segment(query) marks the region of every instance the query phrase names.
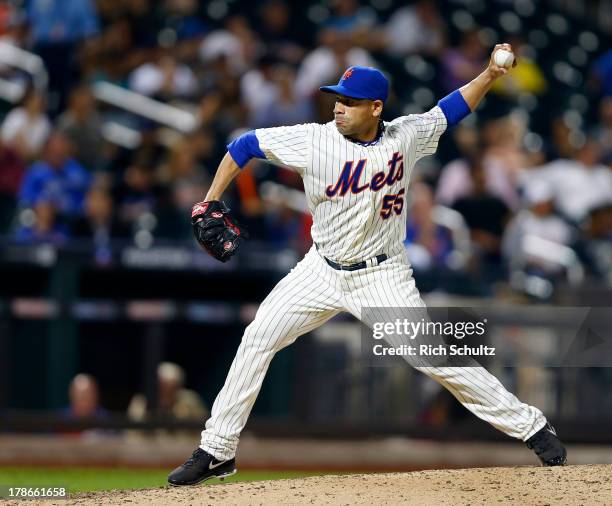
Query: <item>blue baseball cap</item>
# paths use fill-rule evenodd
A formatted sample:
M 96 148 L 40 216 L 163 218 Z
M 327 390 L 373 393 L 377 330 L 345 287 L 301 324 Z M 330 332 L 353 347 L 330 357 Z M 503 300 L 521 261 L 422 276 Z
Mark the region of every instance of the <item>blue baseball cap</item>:
M 382 72 L 374 68 L 361 66 L 352 66 L 346 70 L 336 86 L 325 86 L 320 88 L 321 91 L 346 96 L 351 98 L 377 100 L 386 101 L 388 96 L 389 82 Z

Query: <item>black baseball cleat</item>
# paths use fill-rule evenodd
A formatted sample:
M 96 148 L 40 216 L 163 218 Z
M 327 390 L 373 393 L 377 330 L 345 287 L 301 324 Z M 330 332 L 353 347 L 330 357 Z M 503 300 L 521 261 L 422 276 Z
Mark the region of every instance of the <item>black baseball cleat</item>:
M 557 436 L 555 429 L 548 423 L 546 425 L 526 441 L 526 446 L 534 451 L 544 466 L 562 466 L 566 464 L 567 456 L 567 451 Z
M 169 485 L 178 486 L 195 485 L 212 478 L 216 478 L 223 479 L 236 473 L 235 458 L 225 461 L 220 461 L 198 447 L 186 462 L 172 471 L 168 477 Z

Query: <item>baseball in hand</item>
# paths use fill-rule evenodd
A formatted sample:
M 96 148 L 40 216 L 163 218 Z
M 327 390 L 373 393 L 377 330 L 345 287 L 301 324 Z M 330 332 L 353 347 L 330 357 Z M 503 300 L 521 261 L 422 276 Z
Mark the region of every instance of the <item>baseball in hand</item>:
M 494 62 L 497 66 L 505 68 L 510 68 L 514 61 L 514 54 L 510 51 L 504 49 L 500 49 L 495 52 L 494 57 Z

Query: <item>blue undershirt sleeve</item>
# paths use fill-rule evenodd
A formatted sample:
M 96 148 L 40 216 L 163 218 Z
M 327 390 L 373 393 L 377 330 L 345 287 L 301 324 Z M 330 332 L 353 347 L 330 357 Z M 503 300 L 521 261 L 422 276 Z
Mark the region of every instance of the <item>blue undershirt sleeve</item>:
M 459 90 L 456 90 L 439 101 L 438 105 L 443 112 L 447 120 L 448 128 L 460 122 L 464 118 L 472 112 Z
M 255 134 L 255 131 L 252 130 L 238 137 L 227 146 L 228 151 L 238 166 L 242 169 L 250 159 L 255 158 L 265 159 L 266 157 L 262 150 L 260 149 L 258 140 Z

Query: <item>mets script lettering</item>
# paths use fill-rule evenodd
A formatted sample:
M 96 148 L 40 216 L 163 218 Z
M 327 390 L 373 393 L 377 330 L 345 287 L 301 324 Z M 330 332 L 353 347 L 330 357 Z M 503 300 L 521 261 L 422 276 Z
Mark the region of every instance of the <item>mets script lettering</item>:
M 326 195 L 331 198 L 337 195 L 344 197 L 349 190 L 355 195 L 369 189 L 373 191 L 379 191 L 385 186 L 391 186 L 396 182 L 402 179 L 404 172 L 403 156 L 399 152 L 395 152 L 387 164 L 389 167 L 389 173 L 383 171 L 375 173 L 372 177 L 370 181 L 360 186 L 360 180 L 368 159 L 361 159 L 355 165 L 353 161 L 347 161 L 344 166 L 335 184 L 327 186 L 326 191 Z

